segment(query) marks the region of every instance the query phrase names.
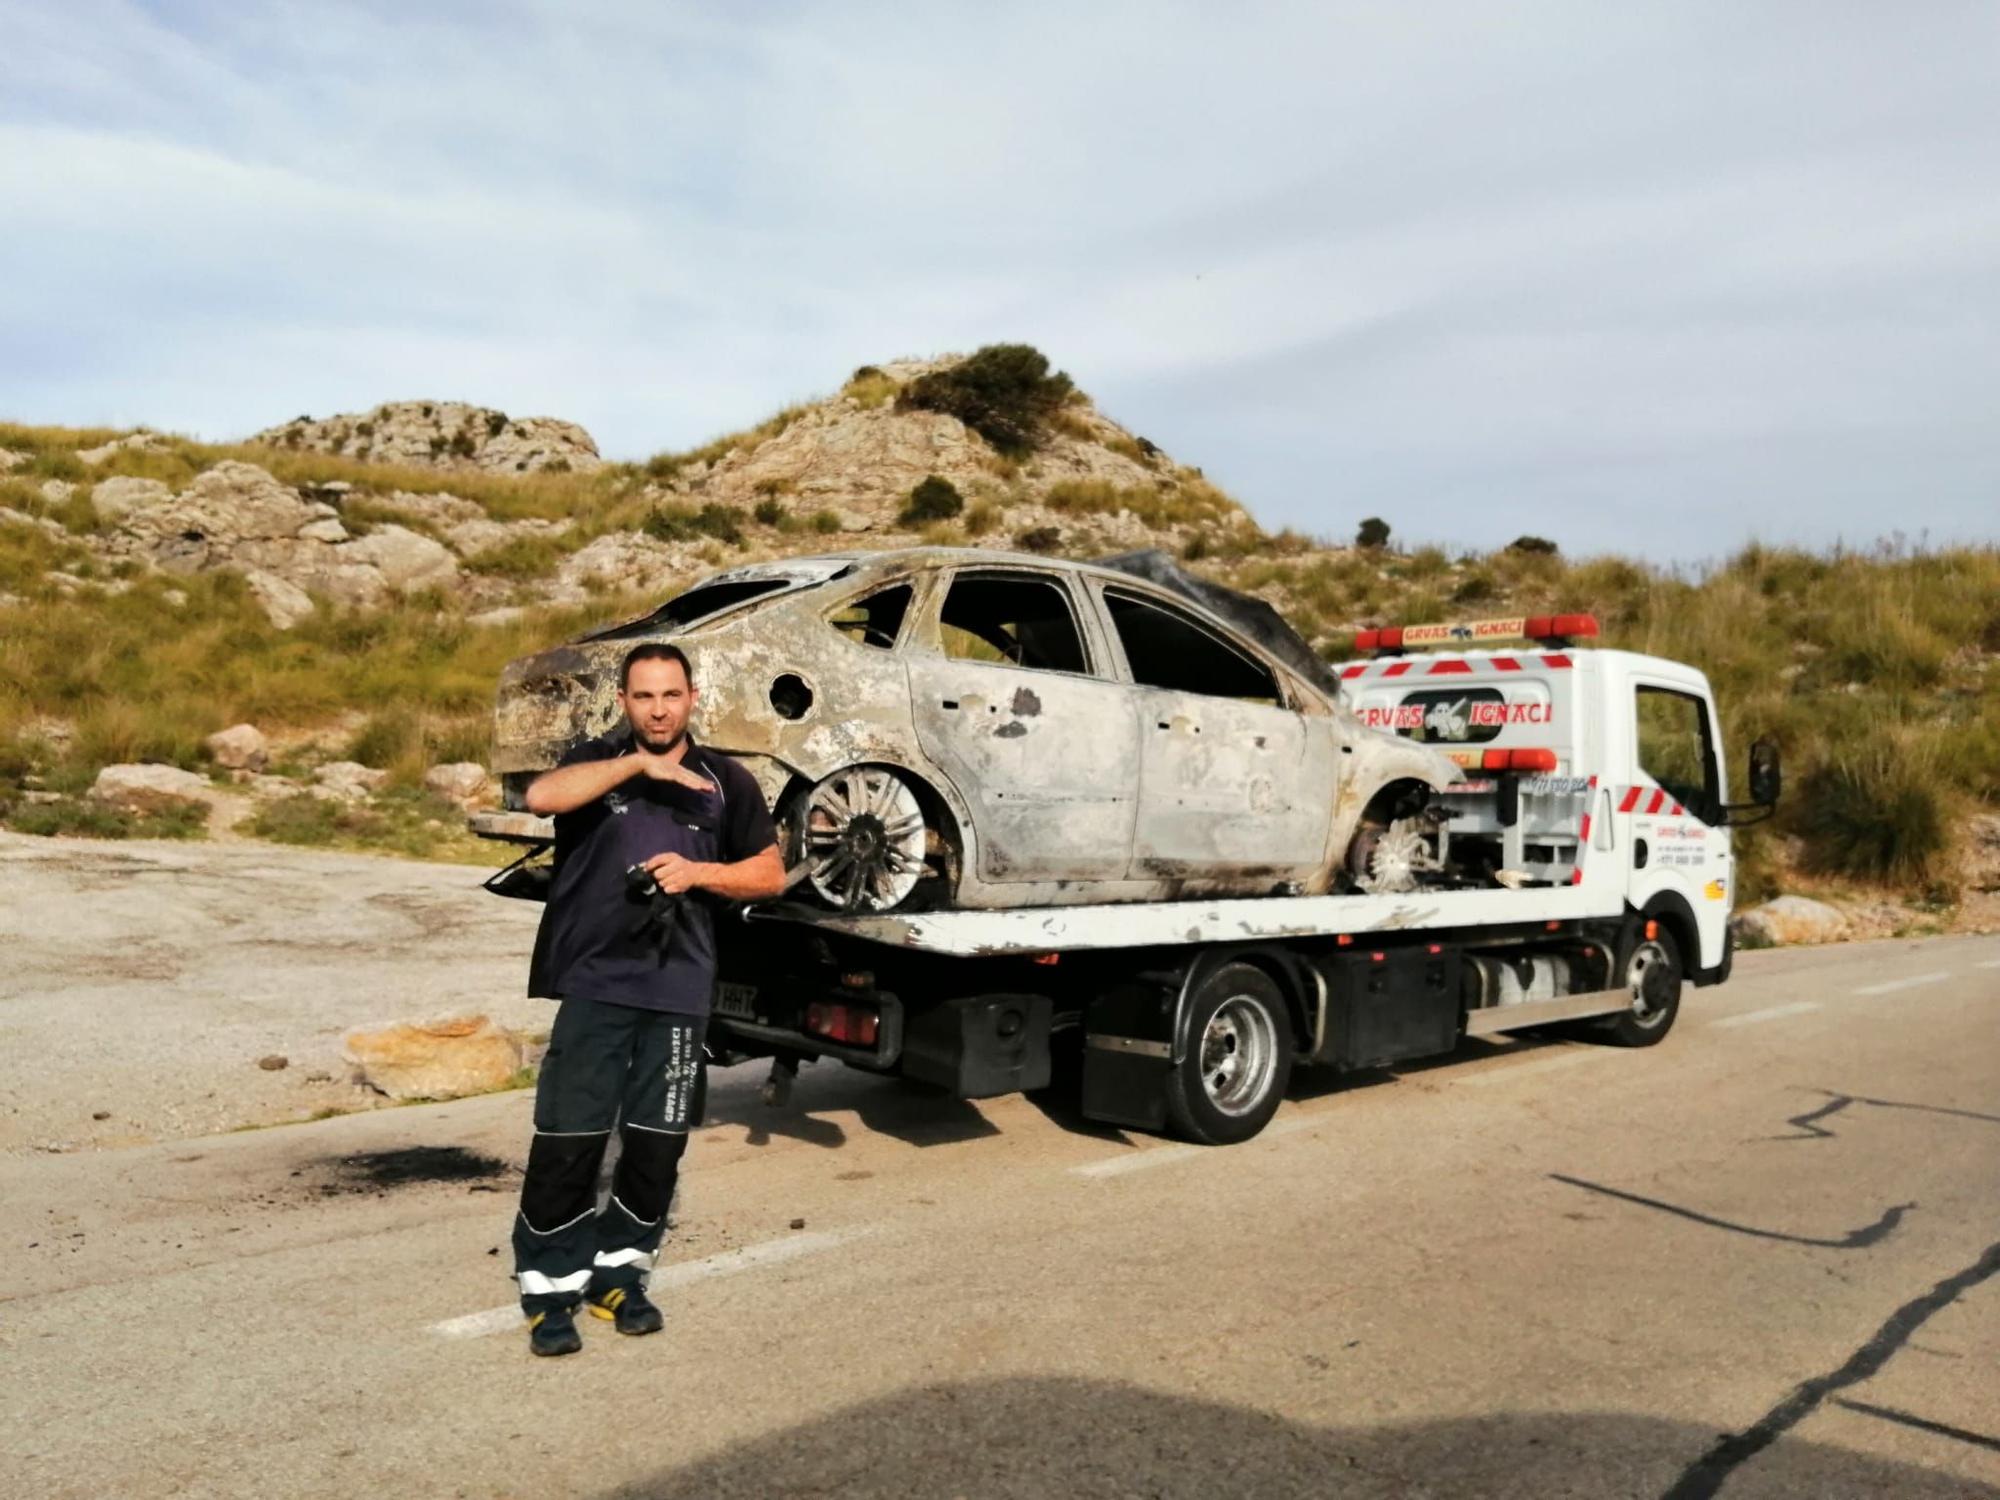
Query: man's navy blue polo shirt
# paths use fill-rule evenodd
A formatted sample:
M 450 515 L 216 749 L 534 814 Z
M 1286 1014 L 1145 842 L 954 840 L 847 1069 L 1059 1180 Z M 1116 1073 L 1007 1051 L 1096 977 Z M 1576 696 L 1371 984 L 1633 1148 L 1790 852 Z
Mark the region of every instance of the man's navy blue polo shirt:
M 589 804 L 557 817 L 552 889 L 539 928 L 529 980 L 530 995 L 570 1000 L 589 1000 L 704 1017 L 711 1011 L 716 964 L 713 895 L 696 890 L 681 897 L 679 917 L 663 953 L 649 897 L 633 894 L 625 872 L 630 867 L 669 850 L 694 861 L 732 863 L 756 855 L 775 843 L 775 828 L 761 790 L 749 771 L 727 756 L 705 750 L 689 739 L 682 764 L 716 783 L 720 792 L 704 792 L 637 775 Z M 560 765 L 613 758 L 635 752 L 630 727 L 572 745 Z

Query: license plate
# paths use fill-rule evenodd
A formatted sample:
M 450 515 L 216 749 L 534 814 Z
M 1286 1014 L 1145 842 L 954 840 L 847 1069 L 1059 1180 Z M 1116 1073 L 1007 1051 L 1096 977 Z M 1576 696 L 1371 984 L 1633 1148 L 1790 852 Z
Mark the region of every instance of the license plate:
M 729 982 L 721 982 L 716 985 L 715 1008 L 719 1015 L 750 1021 L 756 1020 L 755 1002 L 758 991 L 754 985 Z

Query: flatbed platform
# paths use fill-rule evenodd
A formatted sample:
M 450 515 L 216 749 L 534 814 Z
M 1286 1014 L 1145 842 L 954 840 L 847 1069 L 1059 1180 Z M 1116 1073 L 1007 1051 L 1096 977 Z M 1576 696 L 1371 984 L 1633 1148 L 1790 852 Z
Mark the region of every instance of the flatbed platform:
M 1619 893 L 1566 886 L 1464 891 L 1229 898 L 1009 909 L 846 915 L 790 903 L 752 908 L 748 920 L 796 923 L 901 948 L 954 956 L 997 956 L 1336 936 L 1353 934 L 1513 925 L 1619 917 L 1624 907 Z

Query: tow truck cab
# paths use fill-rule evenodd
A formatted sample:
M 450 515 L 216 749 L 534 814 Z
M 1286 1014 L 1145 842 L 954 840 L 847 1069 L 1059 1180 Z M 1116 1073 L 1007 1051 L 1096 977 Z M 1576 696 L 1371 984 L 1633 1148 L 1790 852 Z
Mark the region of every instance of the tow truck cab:
M 775 905 L 720 923 L 720 978 L 710 1046 L 725 1061 L 772 1057 L 774 1097 L 804 1060 L 822 1058 L 920 1080 L 968 1099 L 1045 1085 L 1065 1057 L 1077 1062 L 1084 1115 L 1220 1144 L 1252 1137 L 1278 1108 L 1293 1063 L 1362 1069 L 1450 1051 L 1465 1038 L 1578 1022 L 1611 1043 L 1650 1047 L 1672 1028 L 1683 988 L 1727 979 L 1734 871 L 1730 826 L 1767 814 L 1780 789 L 1775 750 L 1762 743 L 1751 752 L 1751 804 L 1730 803 L 1717 704 L 1702 672 L 1655 656 L 1575 646 L 1598 632 L 1588 615 L 1364 632 L 1359 647 L 1381 653 L 1338 666 L 1343 689 L 1365 722 L 1443 750 L 1466 772 L 1419 821 L 1433 841 L 1420 890 L 1022 909 L 847 915 Z

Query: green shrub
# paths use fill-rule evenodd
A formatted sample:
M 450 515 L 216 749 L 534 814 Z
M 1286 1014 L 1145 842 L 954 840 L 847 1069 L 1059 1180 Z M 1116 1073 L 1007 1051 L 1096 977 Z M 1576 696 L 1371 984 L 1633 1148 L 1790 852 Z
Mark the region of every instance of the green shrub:
M 1508 544 L 1507 550 L 1515 552 L 1544 555 L 1556 555 L 1559 551 L 1558 545 L 1553 541 L 1539 536 L 1523 534 Z
M 752 511 L 753 518 L 759 524 L 771 527 L 778 527 L 786 517 L 786 507 L 774 495 L 767 495 L 756 501 Z
M 811 527 L 814 532 L 820 534 L 831 534 L 841 531 L 840 517 L 830 509 L 821 509 L 811 517 Z
M 947 480 L 933 473 L 912 488 L 907 503 L 898 518 L 899 524 L 908 526 L 953 519 L 964 511 L 964 501 L 959 491 Z
M 575 547 L 570 535 L 540 532 L 519 534 L 496 546 L 477 553 L 464 563 L 468 570 L 488 576 L 519 580 L 547 577 Z
M 1371 517 L 1363 520 L 1358 528 L 1355 543 L 1356 547 L 1368 550 L 1384 549 L 1388 544 L 1391 533 L 1391 528 L 1388 523 L 1377 517 Z
M 1865 879 L 1914 883 L 1930 882 L 1940 871 L 1950 840 L 1951 813 L 1935 747 L 1928 742 L 1876 736 L 1815 768 L 1800 784 L 1798 825 L 1805 838 L 1808 863 L 1821 872 Z
M 1015 544 L 1020 550 L 1032 553 L 1043 554 L 1053 553 L 1059 548 L 1061 541 L 1061 530 L 1053 526 L 1043 526 L 1024 530 L 1015 536 Z
M 489 438 L 497 438 L 506 427 L 509 419 L 505 413 L 496 410 L 488 413 L 486 419 L 486 430 Z
M 1066 374 L 1049 374 L 1049 360 L 1032 346 L 1021 344 L 986 345 L 958 364 L 924 374 L 903 387 L 897 398 L 899 408 L 935 411 L 956 417 L 1004 455 L 1020 456 L 1040 445 L 1050 421 L 1069 399 L 1075 387 Z
M 66 801 L 17 805 L 7 814 L 6 823 L 15 831 L 36 836 L 71 836 L 108 839 L 143 838 L 176 839 L 201 839 L 207 836 L 207 809 L 185 804 L 153 813 L 139 814 L 83 800 Z
M 730 505 L 710 501 L 698 509 L 687 505 L 665 504 L 656 507 L 647 517 L 641 528 L 646 534 L 665 541 L 690 541 L 707 537 L 740 546 L 742 542 L 742 513 Z
M 983 536 L 992 530 L 1000 523 L 1003 514 L 1001 506 L 990 500 L 981 500 L 970 506 L 963 519 L 964 528 L 968 535 L 975 538 Z

